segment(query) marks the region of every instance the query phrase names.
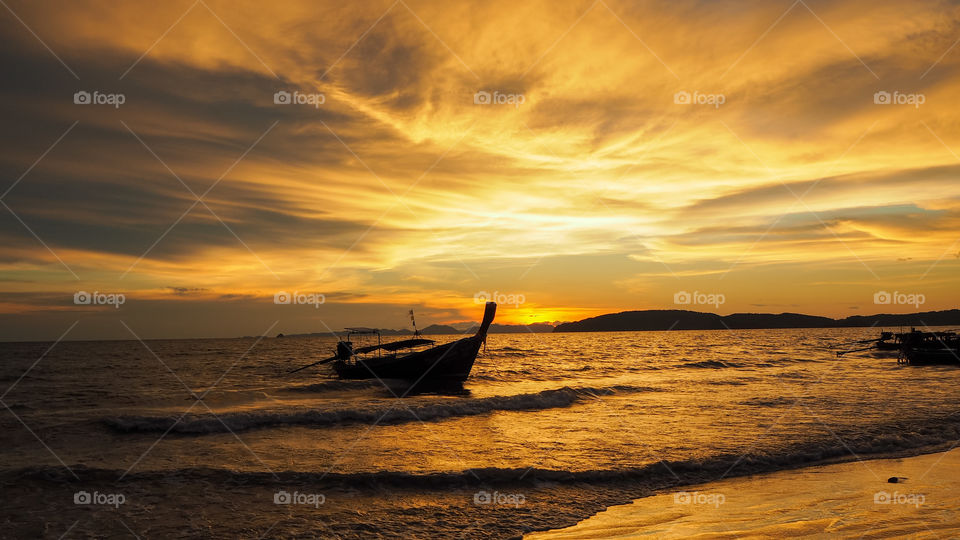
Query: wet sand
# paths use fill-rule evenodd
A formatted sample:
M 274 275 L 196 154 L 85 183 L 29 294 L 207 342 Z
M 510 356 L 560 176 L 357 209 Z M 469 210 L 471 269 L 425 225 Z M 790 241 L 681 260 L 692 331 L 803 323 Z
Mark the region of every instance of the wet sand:
M 527 540 L 617 538 L 671 538 L 692 537 L 701 538 L 856 537 L 879 538 L 902 537 L 931 538 L 954 537 L 960 533 L 960 448 L 951 451 L 905 458 L 868 460 L 799 469 L 725 480 L 673 490 L 637 500 L 630 504 L 612 507 L 570 528 L 529 534 Z M 897 483 L 889 483 L 890 477 L 905 477 Z

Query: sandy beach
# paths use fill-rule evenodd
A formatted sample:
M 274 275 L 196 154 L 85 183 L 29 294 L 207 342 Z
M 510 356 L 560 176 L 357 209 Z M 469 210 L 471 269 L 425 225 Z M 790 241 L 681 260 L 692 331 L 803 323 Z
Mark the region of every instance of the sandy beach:
M 880 538 L 904 537 L 927 538 L 955 537 L 960 529 L 960 448 L 951 451 L 905 458 L 869 460 L 813 467 L 713 482 L 636 500 L 631 504 L 612 507 L 570 528 L 530 534 L 528 540 L 591 538 L 687 538 L 753 538 L 798 537 L 829 538 L 839 537 Z M 887 482 L 892 477 L 900 477 L 897 483 Z

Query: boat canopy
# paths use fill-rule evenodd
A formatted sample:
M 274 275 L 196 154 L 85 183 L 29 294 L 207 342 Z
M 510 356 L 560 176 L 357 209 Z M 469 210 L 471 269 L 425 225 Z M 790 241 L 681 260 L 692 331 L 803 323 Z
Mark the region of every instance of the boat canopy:
M 411 348 L 424 345 L 435 344 L 434 340 L 419 338 L 415 338 L 382 344 L 363 347 L 354 349 L 354 353 L 359 354 L 370 352 L 379 349 L 387 351 L 395 351 L 407 348 Z

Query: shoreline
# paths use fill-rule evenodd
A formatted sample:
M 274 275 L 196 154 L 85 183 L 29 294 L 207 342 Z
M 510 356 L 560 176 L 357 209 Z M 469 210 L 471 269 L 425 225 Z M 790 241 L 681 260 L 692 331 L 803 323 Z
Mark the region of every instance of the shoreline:
M 530 540 L 558 540 L 576 538 L 688 537 L 721 538 L 808 536 L 818 537 L 878 535 L 882 536 L 899 535 L 937 536 L 944 531 L 960 531 L 960 514 L 954 510 L 960 501 L 960 449 L 953 443 L 897 456 L 866 456 L 762 473 L 730 477 L 710 482 L 664 488 L 624 505 L 612 506 L 570 527 L 533 532 L 523 537 Z M 891 477 L 898 477 L 899 483 L 889 483 Z
M 535 472 L 521 481 L 496 480 L 441 482 L 425 478 L 413 485 L 397 484 L 383 478 L 338 478 L 299 472 L 259 473 L 251 476 L 222 469 L 135 472 L 119 482 L 115 471 L 77 466 L 78 480 L 59 468 L 35 468 L 0 472 L 0 483 L 14 502 L 3 513 L 11 528 L 26 534 L 38 532 L 30 524 L 30 515 L 56 515 L 47 531 L 64 530 L 77 520 L 75 532 L 103 532 L 103 521 L 115 522 L 117 535 L 124 533 L 119 520 L 146 538 L 166 523 L 182 522 L 186 512 L 201 512 L 220 525 L 215 532 L 199 529 L 167 530 L 171 537 L 188 537 L 198 532 L 217 539 L 264 533 L 254 522 L 234 518 L 248 508 L 257 508 L 260 516 L 278 522 L 272 533 L 286 537 L 328 531 L 344 538 L 365 538 L 375 531 L 386 535 L 399 534 L 413 538 L 455 537 L 460 538 L 518 538 L 527 533 L 531 539 L 578 537 L 583 527 L 602 528 L 608 536 L 610 518 L 635 505 L 655 504 L 659 513 L 665 508 L 661 501 L 679 491 L 699 493 L 715 491 L 718 484 L 761 482 L 784 475 L 808 476 L 827 467 L 860 467 L 854 455 L 800 464 L 795 467 L 748 471 L 717 481 L 717 470 L 696 471 L 680 482 L 665 474 L 591 482 L 537 478 Z M 953 444 L 945 444 L 859 457 L 866 463 L 894 460 L 937 459 Z M 75 506 L 72 498 L 77 490 L 123 493 L 127 502 L 121 508 Z M 278 492 L 323 493 L 327 503 L 319 507 L 275 505 L 272 497 Z M 523 504 L 476 504 L 478 492 L 505 495 L 523 495 Z M 877 482 L 877 486 L 901 488 L 912 484 L 895 485 Z M 960 465 L 960 448 L 951 453 Z M 155 506 L 160 496 L 163 508 Z M 732 499 L 724 508 L 733 508 Z M 396 520 L 406 514 L 408 520 Z

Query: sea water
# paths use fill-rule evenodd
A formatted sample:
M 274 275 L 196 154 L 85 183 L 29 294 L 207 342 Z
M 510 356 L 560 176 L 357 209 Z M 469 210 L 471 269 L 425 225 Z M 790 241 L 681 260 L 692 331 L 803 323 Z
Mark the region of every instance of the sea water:
M 865 353 L 836 358 L 838 343 L 875 337 L 880 329 L 794 329 L 766 330 L 524 334 L 491 334 L 464 388 L 415 393 L 397 381 L 338 381 L 327 364 L 289 375 L 286 371 L 331 355 L 335 339 L 309 337 L 0 344 L 4 443 L 0 448 L 7 534 L 166 537 L 495 537 L 569 525 L 605 507 L 667 487 L 839 459 L 907 453 L 936 447 L 958 439 L 960 369 L 898 365 L 895 354 Z

